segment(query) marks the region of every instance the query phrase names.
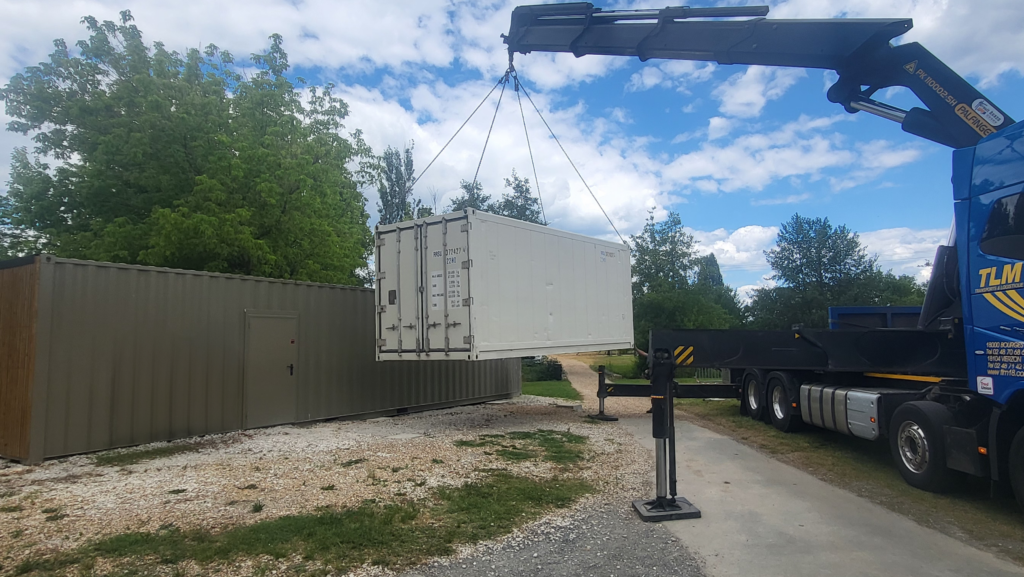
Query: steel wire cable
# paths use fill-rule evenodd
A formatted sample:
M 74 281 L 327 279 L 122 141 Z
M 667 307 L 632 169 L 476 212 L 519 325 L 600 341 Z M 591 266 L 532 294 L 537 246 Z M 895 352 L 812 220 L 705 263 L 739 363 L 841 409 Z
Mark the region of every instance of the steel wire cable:
M 421 178 L 465 126 L 488 99 L 497 87 L 505 82 L 504 76 L 491 89 L 480 103 L 476 107 L 473 111 L 430 162 L 413 181 L 409 186 L 410 190 Z
M 524 93 L 538 115 L 549 132 L 564 154 L 585 187 L 621 241 L 627 248 L 631 250 L 629 243 L 624 238 L 618 230 L 599 201 L 564 147 L 561 143 L 537 106 L 533 101 L 525 87 L 521 86 Z

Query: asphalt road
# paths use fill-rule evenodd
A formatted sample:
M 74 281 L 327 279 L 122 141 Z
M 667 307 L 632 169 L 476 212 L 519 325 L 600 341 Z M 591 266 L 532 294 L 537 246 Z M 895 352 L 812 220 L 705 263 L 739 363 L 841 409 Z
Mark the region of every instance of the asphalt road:
M 526 538 L 514 538 L 495 548 L 481 551 L 458 561 L 438 561 L 402 574 L 403 577 L 477 576 L 543 577 L 704 577 L 701 565 L 665 526 L 640 522 L 631 510 L 627 501 L 599 505 L 561 523 L 535 529 Z
M 858 577 L 863 576 L 940 577 L 996 577 L 1024 575 L 1020 567 L 955 540 L 757 452 L 729 438 L 683 421 L 677 421 L 677 452 L 679 492 L 703 511 L 701 520 L 665 522 L 661 525 L 704 562 L 708 577 L 747 577 L 754 575 Z M 650 419 L 628 418 L 619 423 L 653 451 Z

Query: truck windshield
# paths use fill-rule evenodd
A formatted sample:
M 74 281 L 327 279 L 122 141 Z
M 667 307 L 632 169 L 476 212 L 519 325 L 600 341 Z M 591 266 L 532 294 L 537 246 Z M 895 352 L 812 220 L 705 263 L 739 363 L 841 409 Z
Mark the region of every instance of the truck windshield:
M 993 207 L 985 227 L 980 246 L 981 251 L 989 255 L 1020 260 L 1024 260 L 1024 197 L 1024 192 L 1002 198 L 993 203 Z

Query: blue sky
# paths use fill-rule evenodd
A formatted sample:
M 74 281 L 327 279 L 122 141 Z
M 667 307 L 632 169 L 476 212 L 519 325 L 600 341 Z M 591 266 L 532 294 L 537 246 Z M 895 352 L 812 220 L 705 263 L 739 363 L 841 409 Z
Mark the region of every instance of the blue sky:
M 650 209 L 661 220 L 669 209 L 678 211 L 704 250 L 716 253 L 728 283 L 745 291 L 768 281 L 763 251 L 771 247 L 779 224 L 796 212 L 850 225 L 885 268 L 923 278 L 928 272 L 921 266 L 945 237 L 951 218 L 950 150 L 903 133 L 897 124 L 864 114 L 850 115 L 824 97 L 831 76 L 824 72 L 605 57 L 534 54 L 516 57 L 516 67 L 540 108 L 622 233 L 638 233 Z M 314 82 L 334 82 L 352 110 L 347 127 L 360 129 L 376 151 L 414 141 L 417 172 L 428 163 L 504 71 L 508 59 L 498 34 L 506 31 L 515 2 L 443 0 L 371 2 L 316 0 L 223 0 L 213 12 L 207 3 L 185 0 L 176 3 L 91 0 L 53 0 L 46 3 L 0 0 L 0 81 L 45 58 L 55 37 L 76 40 L 86 35 L 78 20 L 85 15 L 115 20 L 119 10 L 130 7 L 146 37 L 180 50 L 212 42 L 241 56 L 263 48 L 270 33 L 282 33 L 296 73 Z M 1015 118 L 1023 119 L 1024 15 L 1017 0 L 988 0 L 980 4 L 959 0 L 788 0 L 773 3 L 769 17 L 914 17 L 915 27 L 903 40 L 921 42 Z M 524 103 L 547 215 L 555 227 L 614 239 L 610 227 L 528 104 Z M 493 110 L 493 97 L 418 183 L 414 194 L 442 209 L 462 179 L 472 179 Z M 498 196 L 512 168 L 533 180 L 515 95 L 506 93 L 479 176 L 487 193 Z M 6 175 L 11 148 L 27 144 L 23 136 L 0 134 L 0 170 Z M 896 89 L 877 96 L 904 109 L 917 104 L 911 92 Z M 656 7 L 648 2 L 609 2 L 597 6 L 620 9 Z M 367 190 L 369 208 L 375 222 L 375 191 Z M 978 5 L 984 5 L 984 26 L 978 24 Z

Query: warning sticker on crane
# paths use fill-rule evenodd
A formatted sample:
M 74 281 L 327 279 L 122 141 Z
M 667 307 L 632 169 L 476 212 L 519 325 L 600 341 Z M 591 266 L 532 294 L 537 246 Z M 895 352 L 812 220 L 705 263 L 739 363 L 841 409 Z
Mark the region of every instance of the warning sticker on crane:
M 976 99 L 972 104 L 972 109 L 982 117 L 986 121 L 994 127 L 998 127 L 1005 121 L 1005 117 L 990 103 L 984 99 Z

